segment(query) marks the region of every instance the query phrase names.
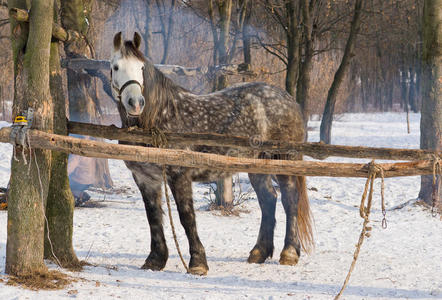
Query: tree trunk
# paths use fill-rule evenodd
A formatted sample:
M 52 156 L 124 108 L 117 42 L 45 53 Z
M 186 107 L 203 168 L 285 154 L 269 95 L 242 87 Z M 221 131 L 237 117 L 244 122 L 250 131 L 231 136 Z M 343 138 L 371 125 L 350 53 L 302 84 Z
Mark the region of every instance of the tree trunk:
M 415 75 L 416 73 L 414 68 L 409 68 L 410 75 L 409 84 L 408 98 L 408 102 L 412 111 L 416 114 L 419 110 L 417 106 L 416 89 L 416 82 Z M 413 61 L 414 63 L 414 58 Z
M 219 16 L 219 22 L 215 22 L 215 16 L 213 8 L 213 0 L 210 0 L 208 10 L 214 41 L 214 54 L 213 56 L 215 65 L 219 64 L 224 65 L 229 62 L 228 45 L 230 30 L 230 25 L 232 6 L 232 0 L 216 0 Z M 219 179 L 216 183 L 215 202 L 218 207 L 233 207 L 233 194 L 232 183 L 233 179 L 230 177 Z M 226 88 L 228 84 L 226 75 L 222 74 L 220 75 L 216 74 L 214 81 L 213 91 L 220 90 Z M 219 25 L 219 34 L 217 28 Z
M 300 60 L 299 77 L 297 81 L 296 96 L 296 100 L 301 106 L 304 118 L 305 126 L 307 126 L 307 122 L 309 118 L 308 105 L 308 99 L 310 87 L 310 73 L 312 65 L 313 53 L 313 45 L 312 34 L 313 24 L 311 18 L 311 9 L 309 3 L 311 2 L 308 0 L 303 0 L 300 5 L 301 5 L 302 17 L 304 53 L 303 59 Z
M 290 95 L 295 96 L 296 83 L 298 78 L 299 54 L 299 49 L 302 36 L 302 32 L 298 28 L 299 20 L 294 1 L 286 1 L 286 12 L 287 16 L 288 24 L 286 31 L 287 39 L 287 66 L 286 77 L 285 82 L 286 90 Z
M 241 4 L 244 5 L 244 20 L 242 33 L 243 49 L 244 63 L 250 67 L 252 62 L 251 49 L 251 30 L 250 26 L 251 10 L 252 1 L 242 0 Z
M 213 51 L 217 54 L 214 54 L 218 61 L 214 61 L 215 66 L 217 64 L 223 65 L 228 64 L 228 45 L 230 30 L 230 25 L 232 6 L 232 0 L 217 0 L 217 4 L 219 15 L 219 33 L 216 38 L 214 35 L 215 46 Z M 226 88 L 228 84 L 226 75 L 222 74 L 220 75 L 215 75 L 213 91 L 220 90 Z M 216 30 L 216 23 L 214 21 L 212 26 L 215 26 L 211 31 Z M 213 16 L 213 8 L 212 10 L 212 18 Z M 210 5 L 212 2 L 210 0 Z
M 439 27 L 442 21 L 442 0 L 425 0 L 424 4 L 423 27 L 423 76 L 422 81 L 423 85 L 422 90 L 423 96 L 421 114 L 421 125 L 420 123 L 421 138 L 420 143 L 421 149 L 429 149 L 438 150 L 442 149 L 442 92 L 441 88 L 442 68 L 442 32 Z M 421 176 L 421 189 L 418 197 L 430 205 L 433 203 L 432 195 L 432 183 L 433 179 L 432 176 Z M 441 196 L 441 179 L 439 175 L 436 185 L 435 195 Z
M 27 161 L 27 165 L 21 154 L 22 147 L 16 147 L 17 156 L 18 160 L 12 159 L 10 186 L 8 200 L 8 216 L 6 260 L 6 272 L 12 275 L 27 275 L 47 271 L 44 261 L 44 210 L 49 184 L 51 161 L 51 152 L 47 150 L 26 149 L 23 153 Z M 13 115 L 16 116 L 30 108 L 34 109 L 33 127 L 43 131 L 52 131 L 52 102 L 49 87 L 49 70 L 50 44 L 52 33 L 53 0 L 32 1 L 29 24 L 19 23 L 10 17 L 11 25 L 15 75 Z M 29 9 L 25 4 L 29 1 L 21 0 L 8 0 L 9 8 L 15 7 Z
M 151 45 L 152 37 L 152 27 L 151 0 L 145 0 L 145 11 L 146 17 L 143 38 L 144 36 L 144 45 L 145 43 L 144 52 L 145 56 L 149 58 L 150 59 L 152 59 L 152 43 Z
M 347 70 L 351 60 L 354 55 L 353 52 L 355 42 L 360 26 L 360 18 L 362 7 L 363 0 L 356 0 L 354 11 L 353 19 L 352 19 L 350 32 L 345 48 L 341 63 L 336 73 L 335 74 L 334 79 L 328 93 L 326 104 L 324 110 L 320 128 L 320 140 L 328 144 L 332 143 L 331 142 L 331 131 L 334 109 L 337 98 L 338 91 L 344 79 Z
M 5 120 L 5 101 L 3 95 L 3 88 L 0 84 L 0 106 L 2 110 L 1 114 L 2 118 L 1 116 L 0 120 Z
M 161 30 L 163 45 L 163 55 L 161 60 L 161 64 L 166 64 L 169 53 L 169 47 L 174 24 L 174 17 L 173 12 L 176 5 L 176 0 L 170 0 L 170 6 L 168 10 L 166 10 L 166 5 L 165 1 L 156 0 L 157 11 L 159 16 L 161 26 Z M 167 20 L 167 25 L 165 24 Z
M 67 170 L 68 154 L 60 152 L 52 151 L 52 158 L 51 178 L 49 186 L 49 190 L 47 199 L 46 214 L 48 222 L 48 227 L 46 227 L 45 242 L 45 258 L 60 263 L 64 267 L 74 267 L 79 266 L 79 261 L 73 249 L 72 241 L 73 231 L 73 218 L 75 201 L 70 188 Z M 54 134 L 67 135 L 66 110 L 64 90 L 60 88 L 63 84 L 60 65 L 59 44 L 57 41 L 51 41 L 50 75 L 50 88 L 54 106 L 53 116 L 54 124 Z M 53 21 L 58 22 L 57 7 L 54 11 L 55 16 Z
M 408 104 L 407 100 L 408 90 L 407 77 L 408 79 L 407 72 L 405 66 L 405 62 L 402 63 L 402 64 L 400 80 L 401 98 L 401 105 L 407 113 L 408 115 Z

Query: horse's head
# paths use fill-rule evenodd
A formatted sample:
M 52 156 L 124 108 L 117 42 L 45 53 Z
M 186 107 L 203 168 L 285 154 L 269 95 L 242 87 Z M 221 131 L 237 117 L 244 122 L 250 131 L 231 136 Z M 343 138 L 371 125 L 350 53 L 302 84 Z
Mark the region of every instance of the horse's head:
M 123 106 L 126 112 L 130 116 L 140 116 L 145 106 L 145 100 L 143 94 L 144 85 L 143 74 L 145 59 L 143 55 L 139 50 L 141 39 L 140 35 L 136 32 L 134 35 L 133 41 L 126 41 L 122 42 L 122 33 L 120 32 L 114 36 L 114 50 L 110 61 L 111 71 L 111 76 L 112 92 L 115 98 L 119 100 Z

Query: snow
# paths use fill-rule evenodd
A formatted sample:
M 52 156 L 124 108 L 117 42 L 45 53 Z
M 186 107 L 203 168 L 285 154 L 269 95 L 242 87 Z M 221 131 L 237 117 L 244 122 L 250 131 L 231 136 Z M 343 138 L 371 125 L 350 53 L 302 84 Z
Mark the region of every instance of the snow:
M 95 266 L 86 266 L 82 272 L 68 274 L 80 279 L 64 290 L 35 292 L 5 284 L 6 274 L 0 273 L 0 299 L 115 299 L 325 299 L 330 299 L 338 292 L 347 273 L 362 224 L 358 209 L 365 179 L 316 177 L 308 179 L 309 196 L 314 217 L 316 246 L 314 253 L 310 255 L 303 254 L 296 267 L 278 265 L 279 254 L 282 249 L 285 230 L 285 217 L 281 204 L 277 204 L 277 221 L 274 257 L 261 265 L 246 263 L 247 256 L 256 241 L 260 220 L 260 211 L 255 195 L 242 206 L 245 211 L 238 216 L 226 217 L 203 209 L 207 206 L 207 185 L 195 184 L 194 194 L 199 234 L 206 249 L 210 271 L 207 276 L 201 277 L 185 274 L 175 249 L 166 215 L 165 228 L 170 255 L 166 268 L 161 273 L 139 269 L 147 256 L 150 242 L 148 226 L 141 197 L 128 171 L 122 162 L 111 160 L 110 169 L 116 187 L 125 189 L 125 193 L 109 195 L 93 193 L 93 200 L 102 203 L 104 208 L 76 208 L 74 219 L 74 247 L 79 257 Z M 442 223 L 439 217 L 433 218 L 428 210 L 416 205 L 408 205 L 403 209 L 387 211 L 388 229 L 381 229 L 382 215 L 380 211 L 380 183 L 377 179 L 371 223 L 373 227 L 372 236 L 365 241 L 349 285 L 342 299 L 442 299 Z M 411 134 L 407 134 L 405 115 L 400 113 L 379 114 L 346 114 L 338 116 L 333 125 L 332 143 L 336 144 L 407 148 L 419 148 L 419 114 L 410 114 Z M 420 187 L 420 177 L 385 179 L 386 204 L 389 209 L 416 197 Z M 0 186 L 6 186 L 9 177 L 12 146 L 0 143 Z M 0 210 L 0 271 L 4 273 L 7 213 Z M 189 259 L 187 243 L 182 227 L 177 224 L 178 236 L 185 259 Z M 309 141 L 318 141 L 320 121 L 310 121 Z M 358 159 L 328 158 L 327 161 L 369 161 Z M 174 221 L 179 224 L 176 209 L 173 207 Z M 247 176 L 241 173 L 241 181 L 246 181 Z M 0 127 L 9 125 L 0 121 Z M 247 190 L 247 182 L 242 189 Z

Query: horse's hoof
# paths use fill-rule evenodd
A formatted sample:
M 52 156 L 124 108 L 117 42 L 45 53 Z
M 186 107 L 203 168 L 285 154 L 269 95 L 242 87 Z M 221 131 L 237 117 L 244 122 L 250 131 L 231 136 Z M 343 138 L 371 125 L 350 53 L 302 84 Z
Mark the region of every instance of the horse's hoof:
M 299 257 L 295 249 L 284 249 L 281 253 L 279 263 L 282 265 L 287 265 L 294 266 L 298 263 L 299 259 Z
M 264 263 L 268 256 L 267 255 L 263 255 L 261 251 L 257 248 L 253 248 L 255 249 L 252 249 L 249 256 L 247 260 L 248 263 L 257 263 L 259 264 Z
M 209 269 L 207 262 L 206 256 L 203 250 L 202 252 L 191 255 L 191 258 L 189 262 L 189 266 L 188 273 L 190 274 L 197 275 L 201 276 L 206 275 Z
M 208 269 L 206 266 L 194 266 L 189 268 L 188 273 L 193 274 L 191 275 L 195 275 L 202 276 L 207 275 Z
M 141 269 L 145 269 L 155 271 L 160 271 L 165 268 L 165 264 L 160 264 L 152 262 L 154 261 L 146 260 Z

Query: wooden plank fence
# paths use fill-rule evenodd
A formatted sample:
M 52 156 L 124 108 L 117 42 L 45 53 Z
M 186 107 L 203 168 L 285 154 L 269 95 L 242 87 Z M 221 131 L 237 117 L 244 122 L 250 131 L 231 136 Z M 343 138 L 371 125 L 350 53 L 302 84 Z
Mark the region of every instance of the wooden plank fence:
M 243 172 L 269 174 L 302 175 L 307 176 L 352 177 L 367 177 L 369 169 L 368 164 L 354 163 L 340 163 L 308 161 L 274 160 L 228 156 L 177 149 L 168 149 L 128 145 L 114 144 L 104 142 L 87 140 L 48 133 L 36 130 L 28 130 L 31 148 L 41 148 L 92 157 L 127 160 L 132 161 L 142 161 L 161 164 L 188 167 L 217 169 L 232 172 Z M 433 163 L 431 159 L 407 162 L 377 164 L 383 169 L 384 177 L 408 176 L 432 174 L 433 170 Z M 0 142 L 10 143 L 10 138 L 11 127 L 0 128 Z M 106 138 L 116 138 L 102 135 Z M 441 153 L 433 153 L 437 156 Z

